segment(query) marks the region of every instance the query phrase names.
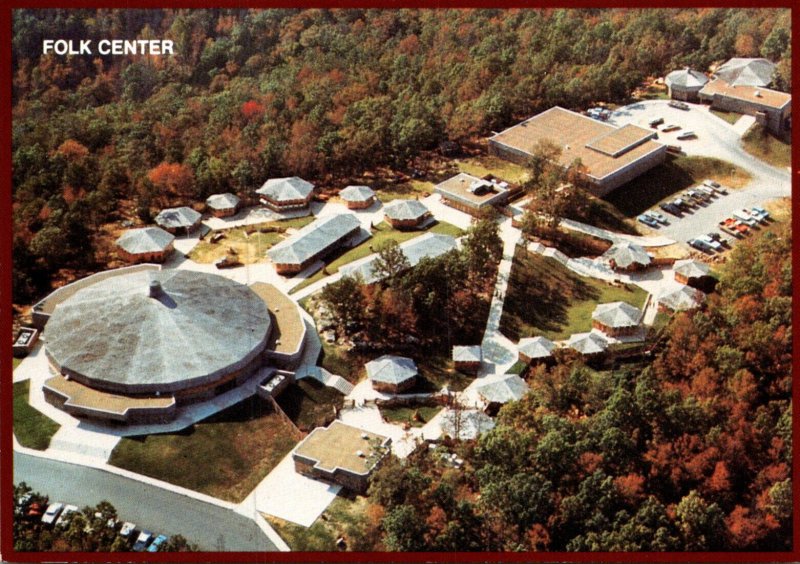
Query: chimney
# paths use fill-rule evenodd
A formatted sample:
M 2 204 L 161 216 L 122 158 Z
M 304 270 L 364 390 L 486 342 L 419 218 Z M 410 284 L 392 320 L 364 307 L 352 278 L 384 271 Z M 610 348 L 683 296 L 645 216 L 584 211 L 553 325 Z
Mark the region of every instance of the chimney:
M 154 298 L 158 298 L 162 296 L 164 292 L 160 283 L 160 281 L 156 280 L 151 280 L 149 284 L 149 297 Z

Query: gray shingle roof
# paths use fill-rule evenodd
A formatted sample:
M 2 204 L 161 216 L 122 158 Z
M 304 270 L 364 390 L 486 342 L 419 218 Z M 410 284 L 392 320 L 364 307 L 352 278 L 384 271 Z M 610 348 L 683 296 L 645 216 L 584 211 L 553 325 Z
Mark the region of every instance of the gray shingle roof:
M 682 286 L 681 288 L 661 295 L 658 299 L 658 303 L 668 308 L 673 311 L 683 311 L 693 309 L 701 304 L 705 300 L 705 295 L 700 291 L 694 288 L 687 286 Z
M 80 290 L 56 307 L 46 327 L 47 351 L 57 364 L 87 378 L 100 388 L 123 391 L 133 389 L 138 392 L 173 391 L 211 382 L 246 365 L 262 353 L 272 326 L 265 302 L 248 287 L 218 275 L 193 271 L 172 270 L 139 271 L 106 279 Z M 150 298 L 150 284 L 155 281 L 160 283 L 162 293 Z
M 392 384 L 398 384 L 406 381 L 416 376 L 418 372 L 415 362 L 410 358 L 392 355 L 384 355 L 365 364 L 367 375 L 370 380 Z
M 544 358 L 551 356 L 553 351 L 556 347 L 555 343 L 545 337 L 537 336 L 537 337 L 521 339 L 518 344 L 518 351 L 531 359 Z
M 674 262 L 674 271 L 679 274 L 688 278 L 697 278 L 709 275 L 710 271 L 710 267 L 706 264 L 695 260 L 688 259 Z
M 607 260 L 614 259 L 616 265 L 622 268 L 626 268 L 632 264 L 637 263 L 646 266 L 650 264 L 651 258 L 644 248 L 639 245 L 625 241 L 615 244 L 604 253 L 603 258 Z
M 432 233 L 427 233 L 421 236 L 414 238 L 399 245 L 400 250 L 404 253 L 411 267 L 415 266 L 425 257 L 434 258 L 456 248 L 457 243 L 455 238 L 448 235 Z M 374 273 L 373 268 L 376 256 L 372 255 L 343 266 L 340 269 L 342 276 L 360 276 L 363 283 L 368 284 L 379 282 L 381 278 Z
M 592 315 L 592 319 L 597 321 L 608 327 L 617 328 L 631 327 L 638 325 L 641 315 L 641 311 L 637 308 L 625 302 L 618 301 L 604 304 L 599 304 L 595 309 Z
M 363 202 L 375 197 L 375 192 L 370 187 L 361 185 L 351 185 L 342 190 L 339 194 L 343 200 L 353 202 Z
M 477 345 L 472 346 L 454 346 L 452 352 L 452 359 L 456 362 L 482 362 L 482 351 L 481 346 Z
M 424 204 L 417 200 L 403 200 L 395 200 L 386 205 L 384 208 L 385 215 L 390 218 L 396 220 L 417 220 L 430 211 Z
M 501 379 L 485 384 L 476 387 L 476 391 L 488 402 L 493 403 L 505 403 L 518 400 L 523 397 L 529 388 L 523 379 L 516 375 L 506 375 Z
M 444 433 L 454 438 L 461 440 L 473 440 L 496 426 L 494 420 L 483 412 L 478 410 L 448 410 L 442 415 L 441 422 L 441 427 Z
M 732 58 L 717 69 L 715 75 L 729 84 L 733 86 L 749 86 L 766 87 L 771 83 L 776 65 L 768 60 L 761 58 Z
M 130 254 L 139 254 L 165 251 L 176 237 L 158 227 L 144 227 L 146 228 L 133 229 L 125 231 L 116 241 L 117 245 Z
M 158 225 L 166 229 L 186 228 L 190 228 L 196 225 L 200 220 L 202 215 L 191 208 L 183 206 L 176 208 L 171 208 L 163 210 L 156 216 L 155 221 Z
M 221 194 L 217 194 L 209 196 L 206 201 L 207 206 L 216 210 L 222 210 L 235 208 L 239 204 L 240 200 L 236 195 L 229 193 L 225 193 Z
M 567 342 L 567 346 L 576 350 L 582 354 L 594 354 L 602 352 L 607 348 L 608 342 L 601 336 L 592 332 L 586 333 L 579 333 L 571 335 Z
M 336 244 L 356 230 L 360 228 L 360 223 L 357 217 L 351 213 L 330 216 L 318 219 L 307 225 L 290 237 L 268 250 L 267 254 L 273 262 L 280 264 L 301 264 Z
M 313 184 L 298 177 L 286 177 L 278 178 L 268 179 L 255 193 L 265 196 L 274 201 L 280 202 L 306 199 L 312 192 L 314 188 Z
M 665 78 L 666 84 L 674 88 L 683 89 L 693 89 L 698 90 L 704 86 L 709 80 L 707 76 L 701 72 L 686 68 L 687 69 L 676 70 L 668 74 Z

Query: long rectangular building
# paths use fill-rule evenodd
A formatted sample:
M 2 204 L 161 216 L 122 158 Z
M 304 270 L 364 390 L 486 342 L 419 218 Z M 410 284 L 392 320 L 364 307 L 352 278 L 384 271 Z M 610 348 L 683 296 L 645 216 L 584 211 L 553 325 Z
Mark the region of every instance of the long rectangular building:
M 666 146 L 652 140 L 657 137 L 655 132 L 630 124 L 619 128 L 557 106 L 488 138 L 489 153 L 524 166 L 532 156 L 538 143 L 548 140 L 561 149 L 559 164 L 566 168 L 578 158 L 586 168 L 590 189 L 596 195 L 601 197 L 665 161 Z
M 731 85 L 719 77 L 704 86 L 699 92 L 699 96 L 702 101 L 710 103 L 712 108 L 727 111 L 740 113 L 754 116 L 757 122 L 776 134 L 781 135 L 790 131 L 791 123 L 791 94 L 785 93 L 758 86 L 744 85 Z
M 268 250 L 267 254 L 275 265 L 276 271 L 280 274 L 293 274 L 301 271 L 315 261 L 323 257 L 334 249 L 343 245 L 360 233 L 361 225 L 357 217 L 352 213 L 334 215 L 319 219 L 304 227 L 287 239 Z

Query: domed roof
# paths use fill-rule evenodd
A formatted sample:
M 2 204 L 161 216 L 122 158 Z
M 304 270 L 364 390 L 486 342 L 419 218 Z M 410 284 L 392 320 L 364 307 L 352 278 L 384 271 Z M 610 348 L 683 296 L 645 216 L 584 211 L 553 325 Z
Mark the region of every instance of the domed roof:
M 63 373 L 84 384 L 107 391 L 144 393 L 171 392 L 213 382 L 233 371 L 244 367 L 259 355 L 266 345 L 271 325 L 266 303 L 249 288 L 218 275 L 182 270 L 136 272 L 107 279 L 80 290 L 56 307 L 46 327 L 46 352 Z
M 772 80 L 776 65 L 767 59 L 759 58 L 732 58 L 717 69 L 715 75 L 732 86 L 748 86 L 765 87 L 769 85 Z
M 665 82 L 670 86 L 674 88 L 693 89 L 699 89 L 707 83 L 709 79 L 701 72 L 686 68 L 687 69 L 677 70 L 670 73 L 665 77 Z
M 162 229 L 157 227 L 144 227 L 146 228 L 131 229 L 126 231 L 117 239 L 116 244 L 130 254 L 140 254 L 157 252 L 161 252 L 167 249 L 173 242 L 175 237 Z

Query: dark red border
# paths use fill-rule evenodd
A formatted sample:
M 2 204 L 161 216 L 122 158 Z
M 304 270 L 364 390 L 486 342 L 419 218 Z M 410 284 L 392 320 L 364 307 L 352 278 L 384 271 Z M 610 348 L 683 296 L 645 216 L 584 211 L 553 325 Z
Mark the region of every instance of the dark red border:
M 662 553 L 480 553 L 464 552 L 442 553 L 345 553 L 337 552 L 269 553 L 215 552 L 167 554 L 105 553 L 18 553 L 13 551 L 12 527 L 13 511 L 8 499 L 13 483 L 12 401 L 11 358 L 11 263 L 12 230 L 11 221 L 11 47 L 12 10 L 16 8 L 181 8 L 246 7 L 258 8 L 279 7 L 315 8 L 320 7 L 353 8 L 534 8 L 547 7 L 580 8 L 590 7 L 623 8 L 711 7 L 730 8 L 793 8 L 793 2 L 786 0 L 730 0 L 726 1 L 647 0 L 539 0 L 535 2 L 520 0 L 437 0 L 433 2 L 418 0 L 217 0 L 212 4 L 194 0 L 11 0 L 0 9 L 0 30 L 8 40 L 2 47 L 3 91 L 7 103 L 3 105 L 0 138 L 3 148 L 0 158 L 3 173 L 0 193 L 0 336 L 0 385 L 0 535 L 0 562 L 259 562 L 498 562 L 783 562 L 800 561 L 800 496 L 797 491 L 800 478 L 796 452 L 792 472 L 794 489 L 793 532 L 793 552 L 702 553 L 684 552 Z M 793 194 L 800 178 L 800 125 L 793 129 L 792 173 Z M 793 435 L 800 438 L 800 420 L 797 407 L 800 392 L 796 385 L 793 389 Z M 793 296 L 793 325 L 797 326 L 799 308 L 795 306 L 800 290 L 795 285 Z M 800 8 L 792 11 L 793 29 L 797 30 L 800 19 Z M 800 338 L 793 341 L 793 358 L 797 359 L 800 351 Z M 793 241 L 793 256 L 800 254 L 800 240 Z M 800 228 L 800 218 L 793 213 L 793 230 Z M 798 34 L 793 33 L 793 51 L 798 52 Z M 799 83 L 795 61 L 793 87 Z M 793 263 L 793 276 L 798 273 Z

